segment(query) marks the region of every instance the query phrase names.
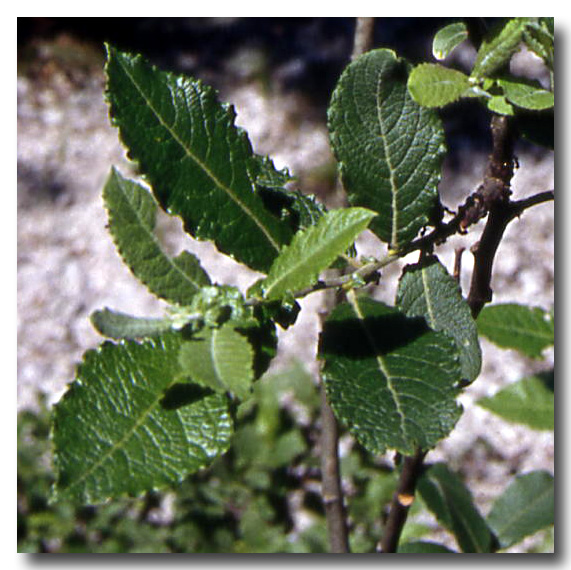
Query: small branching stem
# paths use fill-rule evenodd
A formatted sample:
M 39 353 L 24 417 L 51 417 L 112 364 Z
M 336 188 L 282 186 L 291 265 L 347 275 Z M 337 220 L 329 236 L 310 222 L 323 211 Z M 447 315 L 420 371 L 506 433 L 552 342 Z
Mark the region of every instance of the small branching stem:
M 408 512 L 414 500 L 417 482 L 423 471 L 423 462 L 426 452 L 418 448 L 416 452 L 413 456 L 405 456 L 402 460 L 402 468 L 397 489 L 393 496 L 387 521 L 384 529 L 382 538 L 377 547 L 379 553 L 396 553 L 401 534 L 408 515 Z
M 506 116 L 494 115 L 491 122 L 491 128 L 493 149 L 488 161 L 483 183 L 481 187 L 482 202 L 489 214 L 480 241 L 471 248 L 474 258 L 474 265 L 470 289 L 467 300 L 474 318 L 478 316 L 484 305 L 492 300 L 492 293 L 491 284 L 493 265 L 496 253 L 508 224 L 515 216 L 510 198 L 511 191 L 510 187 L 513 174 L 515 136 L 511 124 Z
M 356 20 L 356 25 L 354 37 L 354 44 L 351 59 L 353 60 L 362 54 L 368 51 L 373 47 L 374 27 L 374 17 L 358 17 Z
M 327 402 L 324 383 L 321 387 L 322 404 L 321 409 L 321 462 L 322 484 L 322 496 L 327 524 L 330 549 L 330 553 L 349 553 L 349 544 L 346 512 L 343 500 L 340 472 L 338 446 L 339 442 L 337 421 L 331 408 Z
M 339 435 L 337 422 L 333 412 L 327 400 L 324 382 L 322 377 L 321 382 L 321 438 L 322 495 L 328 530 L 330 549 L 331 553 L 350 553 L 348 527 L 341 482 L 339 459 Z M 374 18 L 357 18 L 354 39 L 354 44 L 351 58 L 354 59 L 372 47 L 373 39 Z M 295 296 L 300 297 L 320 288 L 340 288 L 340 285 L 324 285 L 320 282 L 317 286 L 299 293 Z M 342 293 L 338 291 L 334 297 L 330 297 L 330 304 L 334 306 L 339 303 Z
M 508 223 L 522 213 L 526 208 L 554 199 L 554 191 L 543 192 L 519 201 L 510 202 L 510 186 L 513 175 L 514 155 L 514 133 L 507 117 L 495 115 L 491 122 L 493 149 L 488 161 L 482 185 L 478 189 L 459 210 L 451 222 L 436 229 L 430 234 L 410 244 L 416 249 L 418 244 L 433 245 L 471 224 L 487 214 L 487 220 L 480 240 L 472 249 L 474 256 L 474 266 L 469 294 L 467 300 L 474 318 L 476 318 L 484 305 L 492 300 L 491 282 L 494 258 Z M 397 491 L 393 497 L 383 535 L 378 547 L 381 553 L 393 553 L 397 551 L 398 542 L 413 500 L 417 481 L 423 471 L 423 463 L 425 452 L 419 449 L 415 455 L 404 458 Z

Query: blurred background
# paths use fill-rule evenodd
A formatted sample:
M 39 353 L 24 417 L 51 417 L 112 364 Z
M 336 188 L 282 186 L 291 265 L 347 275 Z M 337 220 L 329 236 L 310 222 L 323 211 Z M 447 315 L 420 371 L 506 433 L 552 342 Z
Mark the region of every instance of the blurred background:
M 321 297 L 318 293 L 304 300 L 298 323 L 280 334 L 280 356 L 257 388 L 256 398 L 237 437 L 236 450 L 205 472 L 188 479 L 180 493 L 152 493 L 140 501 L 130 500 L 103 508 L 48 507 L 46 499 L 50 481 L 47 411 L 65 390 L 84 351 L 102 341 L 87 320 L 92 311 L 106 306 L 136 315 L 159 315 L 165 306 L 146 291 L 122 264 L 107 233 L 101 190 L 112 164 L 128 175 L 134 173 L 109 122 L 104 97 L 104 41 L 143 55 L 161 68 L 199 77 L 219 90 L 221 100 L 235 105 L 238 124 L 248 132 L 256 153 L 271 155 L 278 169 L 288 165 L 299 189 L 331 205 L 337 189 L 336 165 L 330 150 L 326 126 L 327 104 L 340 74 L 351 59 L 355 18 L 18 18 L 18 198 L 18 269 L 19 551 L 42 552 L 324 551 L 325 533 L 319 496 L 318 459 L 314 454 L 318 406 L 315 355 Z M 465 477 L 484 513 L 512 473 L 543 468 L 553 471 L 553 434 L 507 424 L 472 403 L 525 375 L 550 368 L 552 352 L 541 362 L 529 361 L 510 351 L 500 351 L 483 342 L 485 369 L 462 398 L 466 413 L 450 438 L 429 455 L 428 460 L 445 459 Z M 498 254 L 493 284 L 495 302 L 517 302 L 552 309 L 554 280 L 554 221 L 552 204 L 545 204 L 511 224 Z M 454 210 L 481 182 L 489 147 L 487 113 L 470 102 L 452 105 L 443 115 L 449 149 L 440 189 L 444 203 Z M 393 477 L 385 457 L 372 461 L 346 434 L 343 439 L 344 483 L 353 508 L 355 549 L 369 550 L 379 531 L 379 506 L 392 493 Z M 431 60 L 432 35 L 453 18 L 376 18 L 374 47 L 389 47 L 413 63 Z M 196 252 L 215 281 L 245 288 L 257 277 L 216 252 L 209 244 L 195 242 L 182 234 L 180 223 L 162 216 L 157 228 L 166 249 L 174 253 L 183 248 Z M 515 199 L 554 187 L 553 152 L 522 142 L 517 150 L 520 166 L 513 183 Z M 437 253 L 451 270 L 455 247 L 474 244 L 481 230 L 482 222 L 465 237 L 454 238 Z M 414 537 L 433 532 L 436 525 L 421 509 L 406 527 Z M 398 273 L 406 260 L 383 273 L 387 284 L 375 297 L 393 303 Z M 541 76 L 541 65 L 528 53 L 512 63 L 522 75 Z M 476 52 L 467 45 L 455 51 L 448 64 L 469 70 Z M 549 549 L 551 535 L 544 533 L 520 547 L 524 550 Z M 361 251 L 379 256 L 380 243 L 367 234 L 359 243 Z M 462 284 L 466 293 L 472 255 L 465 253 Z

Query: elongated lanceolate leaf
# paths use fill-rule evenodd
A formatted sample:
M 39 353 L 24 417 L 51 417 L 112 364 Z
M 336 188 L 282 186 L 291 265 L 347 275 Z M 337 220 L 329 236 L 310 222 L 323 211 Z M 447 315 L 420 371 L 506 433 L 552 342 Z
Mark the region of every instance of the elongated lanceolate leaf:
M 509 63 L 512 56 L 518 49 L 523 38 L 523 34 L 529 19 L 530 18 L 515 18 L 510 20 L 502 27 L 496 30 L 492 31 L 491 35 L 483 41 L 479 49 L 471 74 L 473 77 L 480 78 L 488 77 Z
M 532 18 L 525 30 L 523 36 L 526 46 L 542 59 L 552 72 L 554 69 L 554 18 L 551 17 Z
M 459 71 L 436 64 L 424 63 L 414 68 L 409 77 L 408 84 L 408 88 L 413 98 L 418 104 L 428 107 L 441 107 L 458 100 L 470 87 L 469 79 L 466 75 Z
M 494 537 L 486 522 L 474 504 L 471 494 L 459 477 L 444 464 L 438 463 L 431 466 L 419 480 L 418 489 L 427 507 L 431 510 L 442 525 L 453 533 L 459 546 L 464 553 L 491 553 L 494 548 Z
M 484 307 L 477 320 L 477 325 L 479 333 L 498 346 L 504 348 L 514 349 L 531 358 L 538 359 L 542 357 L 542 350 L 554 344 L 554 323 L 552 314 L 538 307 L 531 307 L 515 304 L 499 304 Z
M 445 148 L 442 124 L 435 111 L 419 106 L 412 98 L 407 87 L 409 66 L 390 50 L 377 49 L 360 56 L 345 69 L 334 92 L 328 112 L 328 124 L 332 146 L 338 161 L 343 182 L 351 205 L 369 208 L 379 214 L 371 224 L 371 229 L 394 249 L 399 249 L 412 240 L 423 226 L 427 225 L 439 201 L 437 187 L 440 177 L 441 162 Z
M 463 378 L 471 382 L 478 376 L 481 366 L 481 353 L 476 324 L 455 280 L 449 275 L 445 267 L 440 263 L 436 257 L 428 257 L 420 263 L 406 267 L 400 280 L 397 295 L 397 303 L 408 316 L 423 316 L 432 330 L 445 332 L 453 338 L 460 353 Z
M 288 225 L 268 212 L 256 190 L 256 180 L 261 167 L 259 158 L 254 155 L 246 133 L 234 125 L 235 114 L 232 107 L 220 104 L 213 89 L 196 80 L 157 70 L 139 56 L 130 56 L 109 46 L 106 70 L 108 80 L 106 93 L 114 124 L 119 127 L 122 140 L 148 180 L 161 206 L 168 212 L 181 217 L 187 232 L 199 239 L 213 240 L 220 251 L 230 255 L 254 269 L 266 272 L 284 244 L 292 238 Z
M 202 286 L 211 284 L 209 278 L 194 255 L 184 252 L 174 259 L 165 254 L 155 236 L 154 232 L 157 204 L 147 189 L 140 185 L 123 177 L 117 170 L 113 169 L 103 190 L 103 196 L 109 219 L 109 230 L 121 256 L 136 277 L 148 287 L 151 292 L 170 302 L 184 305 L 189 303 Z
M 506 420 L 515 423 L 526 425 L 532 429 L 543 430 L 554 430 L 554 395 L 553 386 L 549 387 L 549 382 L 553 380 L 553 371 L 544 375 L 540 374 L 522 379 L 502 389 L 492 396 L 483 398 L 477 401 L 477 404 Z
M 253 372 L 253 351 L 248 341 L 244 336 L 235 330 L 231 323 L 218 328 L 206 328 L 183 343 L 179 356 L 179 361 L 183 370 L 194 382 L 207 387 L 217 392 L 225 392 L 230 391 L 243 400 L 249 395 L 254 377 Z
M 309 287 L 317 281 L 319 273 L 330 266 L 340 254 L 344 253 L 360 233 L 364 230 L 375 215 L 372 211 L 361 208 L 348 208 L 339 210 L 333 210 L 324 214 L 315 225 L 297 233 L 294 237 L 290 245 L 286 246 L 271 267 L 268 275 L 261 285 L 265 297 L 269 299 L 276 299 L 286 294 Z
M 554 523 L 554 478 L 548 471 L 534 471 L 516 478 L 495 502 L 487 518 L 488 523 L 494 531 L 503 549 L 519 542 L 524 538 Z
M 368 298 L 353 298 L 351 302 L 338 306 L 326 321 L 320 342 L 319 357 L 325 361 L 323 371 L 328 397 L 337 417 L 348 424 L 355 437 L 372 453 L 382 453 L 387 449 L 394 449 L 404 454 L 412 454 L 417 447 L 428 449 L 451 431 L 460 415 L 460 409 L 455 400 L 460 373 L 459 357 L 454 343 L 447 335 L 429 330 L 424 319 L 407 317 L 398 310 Z
M 94 312 L 91 316 L 91 322 L 99 333 L 107 337 L 115 339 L 134 339 L 157 335 L 165 332 L 169 330 L 173 327 L 173 320 L 167 317 L 163 318 L 145 318 L 135 317 L 121 312 L 115 311 L 106 308 L 103 310 Z
M 98 503 L 123 494 L 135 495 L 147 490 L 164 487 L 179 482 L 188 474 L 207 465 L 228 448 L 232 430 L 232 423 L 225 396 L 188 382 L 181 372 L 178 355 L 182 340 L 179 333 L 169 333 L 143 342 L 125 341 L 115 344 L 106 341 L 99 349 L 88 351 L 78 369 L 76 378 L 55 408 L 52 434 L 55 450 L 56 483 L 54 489 L 54 500 L 68 498 L 84 504 Z
M 443 60 L 461 43 L 468 37 L 468 32 L 466 26 L 463 22 L 458 22 L 446 26 L 437 32 L 434 37 L 432 50 L 435 58 L 439 60 Z

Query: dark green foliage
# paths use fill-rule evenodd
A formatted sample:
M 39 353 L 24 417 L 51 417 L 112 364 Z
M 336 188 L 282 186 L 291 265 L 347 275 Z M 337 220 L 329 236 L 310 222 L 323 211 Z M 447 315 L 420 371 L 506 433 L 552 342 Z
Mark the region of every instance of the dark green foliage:
M 125 263 L 150 292 L 170 303 L 163 317 L 148 319 L 106 309 L 92 314 L 93 326 L 111 340 L 85 353 L 74 381 L 52 411 L 53 477 L 47 468 L 40 476 L 38 501 L 31 501 L 34 472 L 25 436 L 39 454 L 46 430 L 41 417 L 21 415 L 23 431 L 38 422 L 39 439 L 20 431 L 19 544 L 25 551 L 160 552 L 320 552 L 326 550 L 322 500 L 312 484 L 320 475 L 315 451 L 319 400 L 312 378 L 298 370 L 278 377 L 263 376 L 277 352 L 276 324 L 285 329 L 295 322 L 300 306 L 295 299 L 327 287 L 346 296 L 325 319 L 318 350 L 327 397 L 336 416 L 362 446 L 352 441 L 342 457 L 342 472 L 352 492 L 348 508 L 352 552 L 374 551 L 379 535 L 391 539 L 391 523 L 382 529 L 383 506 L 390 502 L 399 477 L 420 477 L 418 489 L 427 507 L 455 538 L 461 551 L 484 553 L 508 547 L 553 522 L 553 479 L 549 473 L 535 472 L 516 479 L 484 519 L 460 477 L 441 462 L 422 472 L 424 455 L 451 432 L 463 411 L 456 400 L 465 385 L 477 379 L 481 366 L 478 332 L 498 345 L 537 359 L 554 341 L 553 313 L 516 305 L 496 305 L 482 310 L 477 325 L 457 283 L 431 250 L 463 227 L 474 207 L 481 218 L 500 203 L 492 196 L 474 195 L 447 224 L 437 188 L 445 146 L 443 126 L 435 110 L 462 97 L 481 98 L 488 110 L 522 120 L 527 112 L 548 113 L 554 103 L 552 90 L 507 75 L 508 62 L 523 42 L 545 61 L 553 76 L 553 22 L 548 18 L 516 18 L 483 37 L 471 76 L 437 64 L 423 63 L 415 68 L 388 49 L 375 49 L 356 58 L 341 75 L 327 112 L 330 138 L 351 207 L 328 211 L 316 199 L 291 190 L 289 170 L 277 170 L 270 158 L 254 154 L 246 133 L 236 126 L 233 107 L 220 103 L 214 90 L 198 80 L 160 71 L 142 58 L 108 47 L 106 95 L 113 124 L 149 188 L 125 178 L 113 169 L 104 190 L 110 233 Z M 212 241 L 220 252 L 265 275 L 246 291 L 212 282 L 196 257 L 186 251 L 171 259 L 153 233 L 157 206 L 182 219 L 185 231 L 194 238 Z M 526 379 L 479 403 L 506 419 L 547 430 L 553 427 L 553 394 L 536 378 Z M 379 270 L 412 251 L 420 251 L 420 262 L 406 267 L 400 279 L 395 308 L 356 292 L 380 277 Z M 465 24 L 452 24 L 436 35 L 434 56 L 443 59 L 469 35 Z M 387 257 L 358 259 L 354 242 L 368 226 L 389 248 Z M 451 553 L 443 544 L 418 540 L 423 532 L 405 529 L 400 553 Z M 404 456 L 401 475 L 376 457 L 390 449 Z M 174 509 L 162 522 L 152 522 L 152 514 L 172 498 Z M 46 481 L 52 482 L 52 507 L 45 502 Z M 114 499 L 105 506 L 77 508 L 76 503 L 99 504 Z M 503 172 L 512 159 L 494 165 Z M 167 490 L 177 484 L 176 496 Z

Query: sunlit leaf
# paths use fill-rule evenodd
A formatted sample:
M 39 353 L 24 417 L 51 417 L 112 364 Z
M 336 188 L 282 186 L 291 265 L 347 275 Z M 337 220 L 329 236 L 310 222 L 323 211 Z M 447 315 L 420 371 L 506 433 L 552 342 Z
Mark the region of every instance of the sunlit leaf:
M 442 124 L 435 111 L 418 105 L 412 98 L 407 87 L 409 65 L 388 49 L 377 49 L 366 53 L 355 60 L 345 69 L 335 89 L 328 112 L 328 124 L 332 146 L 339 163 L 342 180 L 351 205 L 369 208 L 378 214 L 371 224 L 371 230 L 395 249 L 403 247 L 413 239 L 421 228 L 429 223 L 432 215 L 439 202 L 437 188 L 441 171 L 441 162 L 445 148 Z
M 415 67 L 411 73 L 407 84 L 410 92 L 413 98 L 418 104 L 428 107 L 440 107 L 456 101 L 470 88 L 469 77 L 462 72 L 436 64 L 424 63 Z
M 363 296 L 336 307 L 325 323 L 320 342 L 319 356 L 325 361 L 322 374 L 326 384 L 328 398 L 337 416 L 350 426 L 352 433 L 372 453 L 382 453 L 387 449 L 395 449 L 404 454 L 412 454 L 418 446 L 427 450 L 451 431 L 459 417 L 461 409 L 456 402 L 457 386 L 461 376 L 459 357 L 455 344 L 447 335 L 430 330 L 423 318 L 409 318 L 396 309 Z
M 266 271 L 284 244 L 291 240 L 291 231 L 285 222 L 278 219 L 266 209 L 257 191 L 256 181 L 262 167 L 259 158 L 254 155 L 246 133 L 234 125 L 234 109 L 219 102 L 213 89 L 197 80 L 159 70 L 139 56 L 131 56 L 108 46 L 107 77 L 107 95 L 114 124 L 119 128 L 122 140 L 148 180 L 159 203 L 168 212 L 181 217 L 186 231 L 197 238 L 214 241 L 219 249 L 256 270 Z
M 542 350 L 554 344 L 554 323 L 553 314 L 538 307 L 531 307 L 515 304 L 500 304 L 485 306 L 477 319 L 478 332 L 500 347 L 514 349 L 531 358 L 538 359 L 542 357 Z
M 181 372 L 178 355 L 182 340 L 178 333 L 169 333 L 142 342 L 122 341 L 117 344 L 106 342 L 98 349 L 88 351 L 77 371 L 76 378 L 55 408 L 53 423 L 54 461 L 57 478 L 54 490 L 54 499 L 68 498 L 81 503 L 99 503 L 124 494 L 137 495 L 144 491 L 172 485 L 179 482 L 188 474 L 205 466 L 228 448 L 233 428 L 226 397 L 191 383 Z

